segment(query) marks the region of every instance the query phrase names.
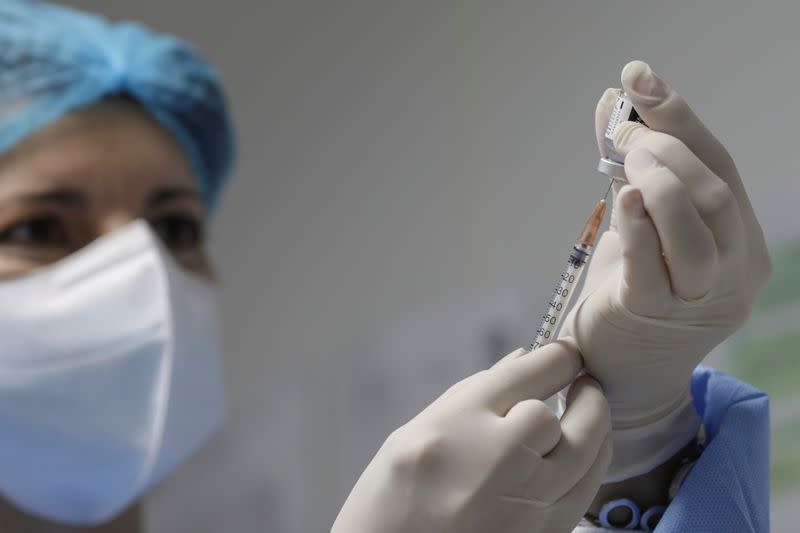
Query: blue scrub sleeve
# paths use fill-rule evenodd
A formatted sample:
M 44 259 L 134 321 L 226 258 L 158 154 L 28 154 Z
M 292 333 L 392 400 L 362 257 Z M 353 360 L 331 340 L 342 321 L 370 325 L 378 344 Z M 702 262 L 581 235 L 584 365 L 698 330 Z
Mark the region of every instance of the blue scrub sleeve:
M 709 367 L 699 366 L 692 376 L 692 392 L 695 406 L 706 428 L 706 448 L 690 472 L 656 528 L 656 533 L 688 532 L 765 533 L 769 531 L 769 456 L 770 440 L 768 398 L 765 393 L 722 372 Z

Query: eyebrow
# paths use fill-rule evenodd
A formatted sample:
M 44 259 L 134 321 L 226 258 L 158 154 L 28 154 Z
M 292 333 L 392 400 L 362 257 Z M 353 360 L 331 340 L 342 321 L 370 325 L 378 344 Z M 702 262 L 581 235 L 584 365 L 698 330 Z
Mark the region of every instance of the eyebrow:
M 37 193 L 30 193 L 22 195 L 14 199 L 15 202 L 37 205 L 53 205 L 64 208 L 73 209 L 87 209 L 90 202 L 86 195 L 76 188 L 61 188 L 54 190 Z M 145 209 L 153 210 L 171 202 L 182 199 L 189 199 L 200 202 L 200 197 L 196 190 L 190 187 L 175 186 L 160 188 L 149 195 L 145 203 Z
M 200 197 L 196 190 L 190 187 L 165 187 L 154 192 L 149 195 L 145 203 L 146 209 L 157 209 L 165 204 L 176 200 L 185 199 L 190 199 L 200 202 Z
M 86 196 L 77 189 L 65 188 L 50 191 L 27 194 L 21 196 L 13 201 L 20 201 L 31 204 L 52 204 L 71 209 L 84 209 L 88 207 L 89 202 Z

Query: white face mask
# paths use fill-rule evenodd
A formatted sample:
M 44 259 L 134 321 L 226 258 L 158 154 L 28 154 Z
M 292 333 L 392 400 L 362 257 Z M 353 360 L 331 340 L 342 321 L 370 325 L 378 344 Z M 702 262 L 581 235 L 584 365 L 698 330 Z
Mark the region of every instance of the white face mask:
M 96 524 L 112 518 L 196 450 L 222 422 L 224 405 L 218 360 L 217 318 L 214 291 L 209 282 L 181 270 L 146 223 L 138 220 L 100 239 L 61 261 L 25 277 L 0 282 L 0 494 L 23 509 L 56 521 L 78 525 Z

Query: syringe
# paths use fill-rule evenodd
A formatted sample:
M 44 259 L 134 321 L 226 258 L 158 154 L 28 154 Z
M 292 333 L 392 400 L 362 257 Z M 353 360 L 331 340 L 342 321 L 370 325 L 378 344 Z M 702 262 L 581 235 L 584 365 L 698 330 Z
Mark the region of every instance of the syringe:
M 577 287 L 589 258 L 605 214 L 606 206 L 606 199 L 613 183 L 612 180 L 603 198 L 596 205 L 581 232 L 579 237 L 570 254 L 545 310 L 536 338 L 528 347 L 532 351 L 554 340 L 561 322 L 567 311 L 570 302 L 576 291 Z

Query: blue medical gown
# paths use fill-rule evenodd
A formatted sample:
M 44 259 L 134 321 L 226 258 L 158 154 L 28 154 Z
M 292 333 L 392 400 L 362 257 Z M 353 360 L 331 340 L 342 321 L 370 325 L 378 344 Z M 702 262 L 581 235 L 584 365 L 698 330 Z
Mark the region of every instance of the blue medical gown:
M 690 472 L 656 528 L 656 533 L 681 532 L 703 533 L 720 532 L 730 533 L 749 532 L 765 533 L 769 531 L 769 423 L 768 398 L 765 393 L 722 372 L 709 367 L 699 366 L 692 376 L 692 390 L 695 406 L 705 426 L 707 438 L 706 448 Z

